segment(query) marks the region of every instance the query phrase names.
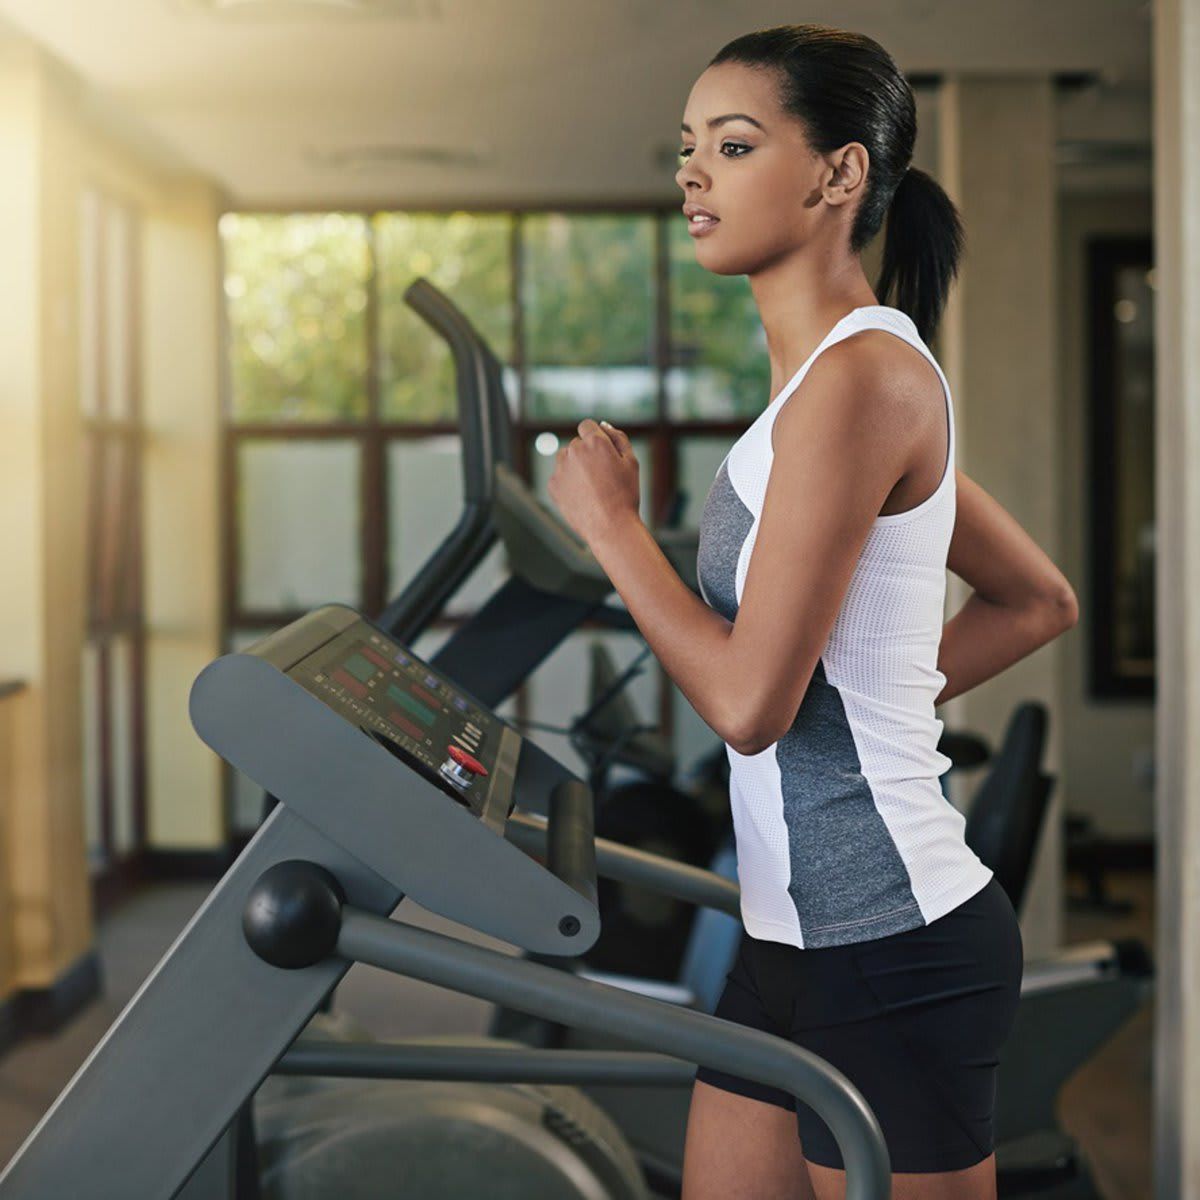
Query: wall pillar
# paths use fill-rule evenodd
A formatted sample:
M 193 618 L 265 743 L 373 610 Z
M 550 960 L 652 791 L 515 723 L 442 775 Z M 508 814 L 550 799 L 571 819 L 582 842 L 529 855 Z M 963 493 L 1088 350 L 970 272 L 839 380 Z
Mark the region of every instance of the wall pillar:
M 1059 461 L 1060 400 L 1057 368 L 1055 111 L 1052 81 L 1045 77 L 954 77 L 943 85 L 939 110 L 939 179 L 961 212 L 966 230 L 966 255 L 942 325 L 940 356 L 955 398 L 958 439 L 957 466 L 998 500 L 1052 559 L 1059 563 Z M 976 730 L 997 746 L 1017 703 L 1032 699 L 1045 703 L 1050 714 L 1045 769 L 1059 776 L 1061 727 L 1059 647 L 1053 642 L 975 690 L 944 705 L 940 714 L 946 723 Z M 1059 945 L 1061 930 L 1061 821 L 1066 781 L 1060 777 L 1049 810 L 1022 920 L 1027 955 L 1034 957 Z M 969 595 L 969 588 L 950 575 L 947 608 L 952 616 Z M 1082 597 L 1083 580 L 1070 580 Z
M 0 542 L 5 551 L 0 589 L 0 675 L 28 683 L 11 728 L 7 844 L 12 852 L 0 868 L 6 875 L 11 958 L 14 985 L 21 990 L 54 992 L 66 975 L 87 961 L 93 937 L 81 798 L 80 667 L 84 619 L 84 546 L 81 427 L 77 399 L 77 325 L 74 305 L 78 273 L 76 146 L 71 94 L 50 62 L 35 48 L 16 38 L 0 38 L 0 262 L 5 263 L 5 285 L 0 295 Z
M 1156 508 L 1158 531 L 1156 594 L 1157 673 L 1156 896 L 1155 1196 L 1165 1200 L 1200 1199 L 1200 736 L 1200 474 L 1196 471 L 1200 458 L 1200 0 L 1158 0 L 1155 6 L 1154 55 L 1154 153 L 1156 306 Z

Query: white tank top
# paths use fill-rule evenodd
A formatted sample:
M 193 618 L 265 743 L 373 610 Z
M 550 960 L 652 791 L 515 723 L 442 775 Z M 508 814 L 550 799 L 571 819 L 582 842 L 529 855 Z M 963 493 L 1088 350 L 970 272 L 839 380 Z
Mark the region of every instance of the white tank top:
M 967 900 L 986 884 L 993 874 L 964 843 L 964 818 L 944 797 L 938 780 L 951 761 L 936 749 L 944 725 L 934 714 L 934 702 L 947 680 L 936 667 L 943 623 L 947 555 L 955 520 L 954 415 L 947 380 L 908 316 L 896 308 L 875 305 L 856 309 L 841 320 L 731 449 L 717 473 L 701 517 L 697 572 L 705 601 L 732 622 L 736 617 L 758 529 L 773 457 L 771 433 L 775 418 L 823 350 L 864 329 L 887 330 L 918 350 L 935 367 L 945 393 L 949 441 L 944 474 L 935 492 L 911 510 L 877 517 L 794 722 L 780 741 L 749 757 L 728 747 L 743 922 L 750 936 L 807 948 L 825 947 L 873 939 L 928 924 Z

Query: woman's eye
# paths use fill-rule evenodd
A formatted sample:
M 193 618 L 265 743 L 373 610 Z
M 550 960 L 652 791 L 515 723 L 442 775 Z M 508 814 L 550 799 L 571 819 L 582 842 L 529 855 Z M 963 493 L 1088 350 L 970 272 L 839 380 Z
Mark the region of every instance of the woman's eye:
M 736 158 L 744 157 L 744 153 L 730 154 L 725 154 L 726 149 L 730 148 L 734 150 L 747 152 L 751 149 L 748 145 L 727 141 L 722 143 L 721 148 L 721 152 L 725 157 Z M 686 161 L 693 151 L 694 147 L 684 147 L 680 149 L 678 156 L 681 161 Z

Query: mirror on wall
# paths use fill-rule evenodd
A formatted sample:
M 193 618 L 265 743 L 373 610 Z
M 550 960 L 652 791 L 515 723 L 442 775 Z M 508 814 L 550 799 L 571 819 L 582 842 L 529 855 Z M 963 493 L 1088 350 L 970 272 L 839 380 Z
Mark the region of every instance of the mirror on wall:
M 1103 237 L 1091 239 L 1088 246 L 1090 314 L 1088 328 L 1091 455 L 1089 466 L 1091 567 L 1090 584 L 1091 635 L 1089 689 L 1094 698 L 1154 697 L 1156 532 L 1154 498 L 1154 278 L 1152 240 L 1147 237 Z

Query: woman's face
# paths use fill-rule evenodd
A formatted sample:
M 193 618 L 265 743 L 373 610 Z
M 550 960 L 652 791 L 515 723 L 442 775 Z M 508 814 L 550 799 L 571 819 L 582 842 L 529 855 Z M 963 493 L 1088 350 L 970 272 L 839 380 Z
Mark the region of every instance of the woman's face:
M 780 107 L 775 72 L 730 62 L 708 67 L 696 82 L 688 98 L 683 119 L 680 167 L 675 177 L 684 192 L 684 205 L 695 204 L 717 216 L 719 222 L 708 227 L 689 224 L 698 263 L 717 274 L 755 274 L 815 237 L 836 212 L 822 202 L 829 199 L 840 208 L 840 194 L 823 195 L 833 164 L 810 149 L 801 122 Z

